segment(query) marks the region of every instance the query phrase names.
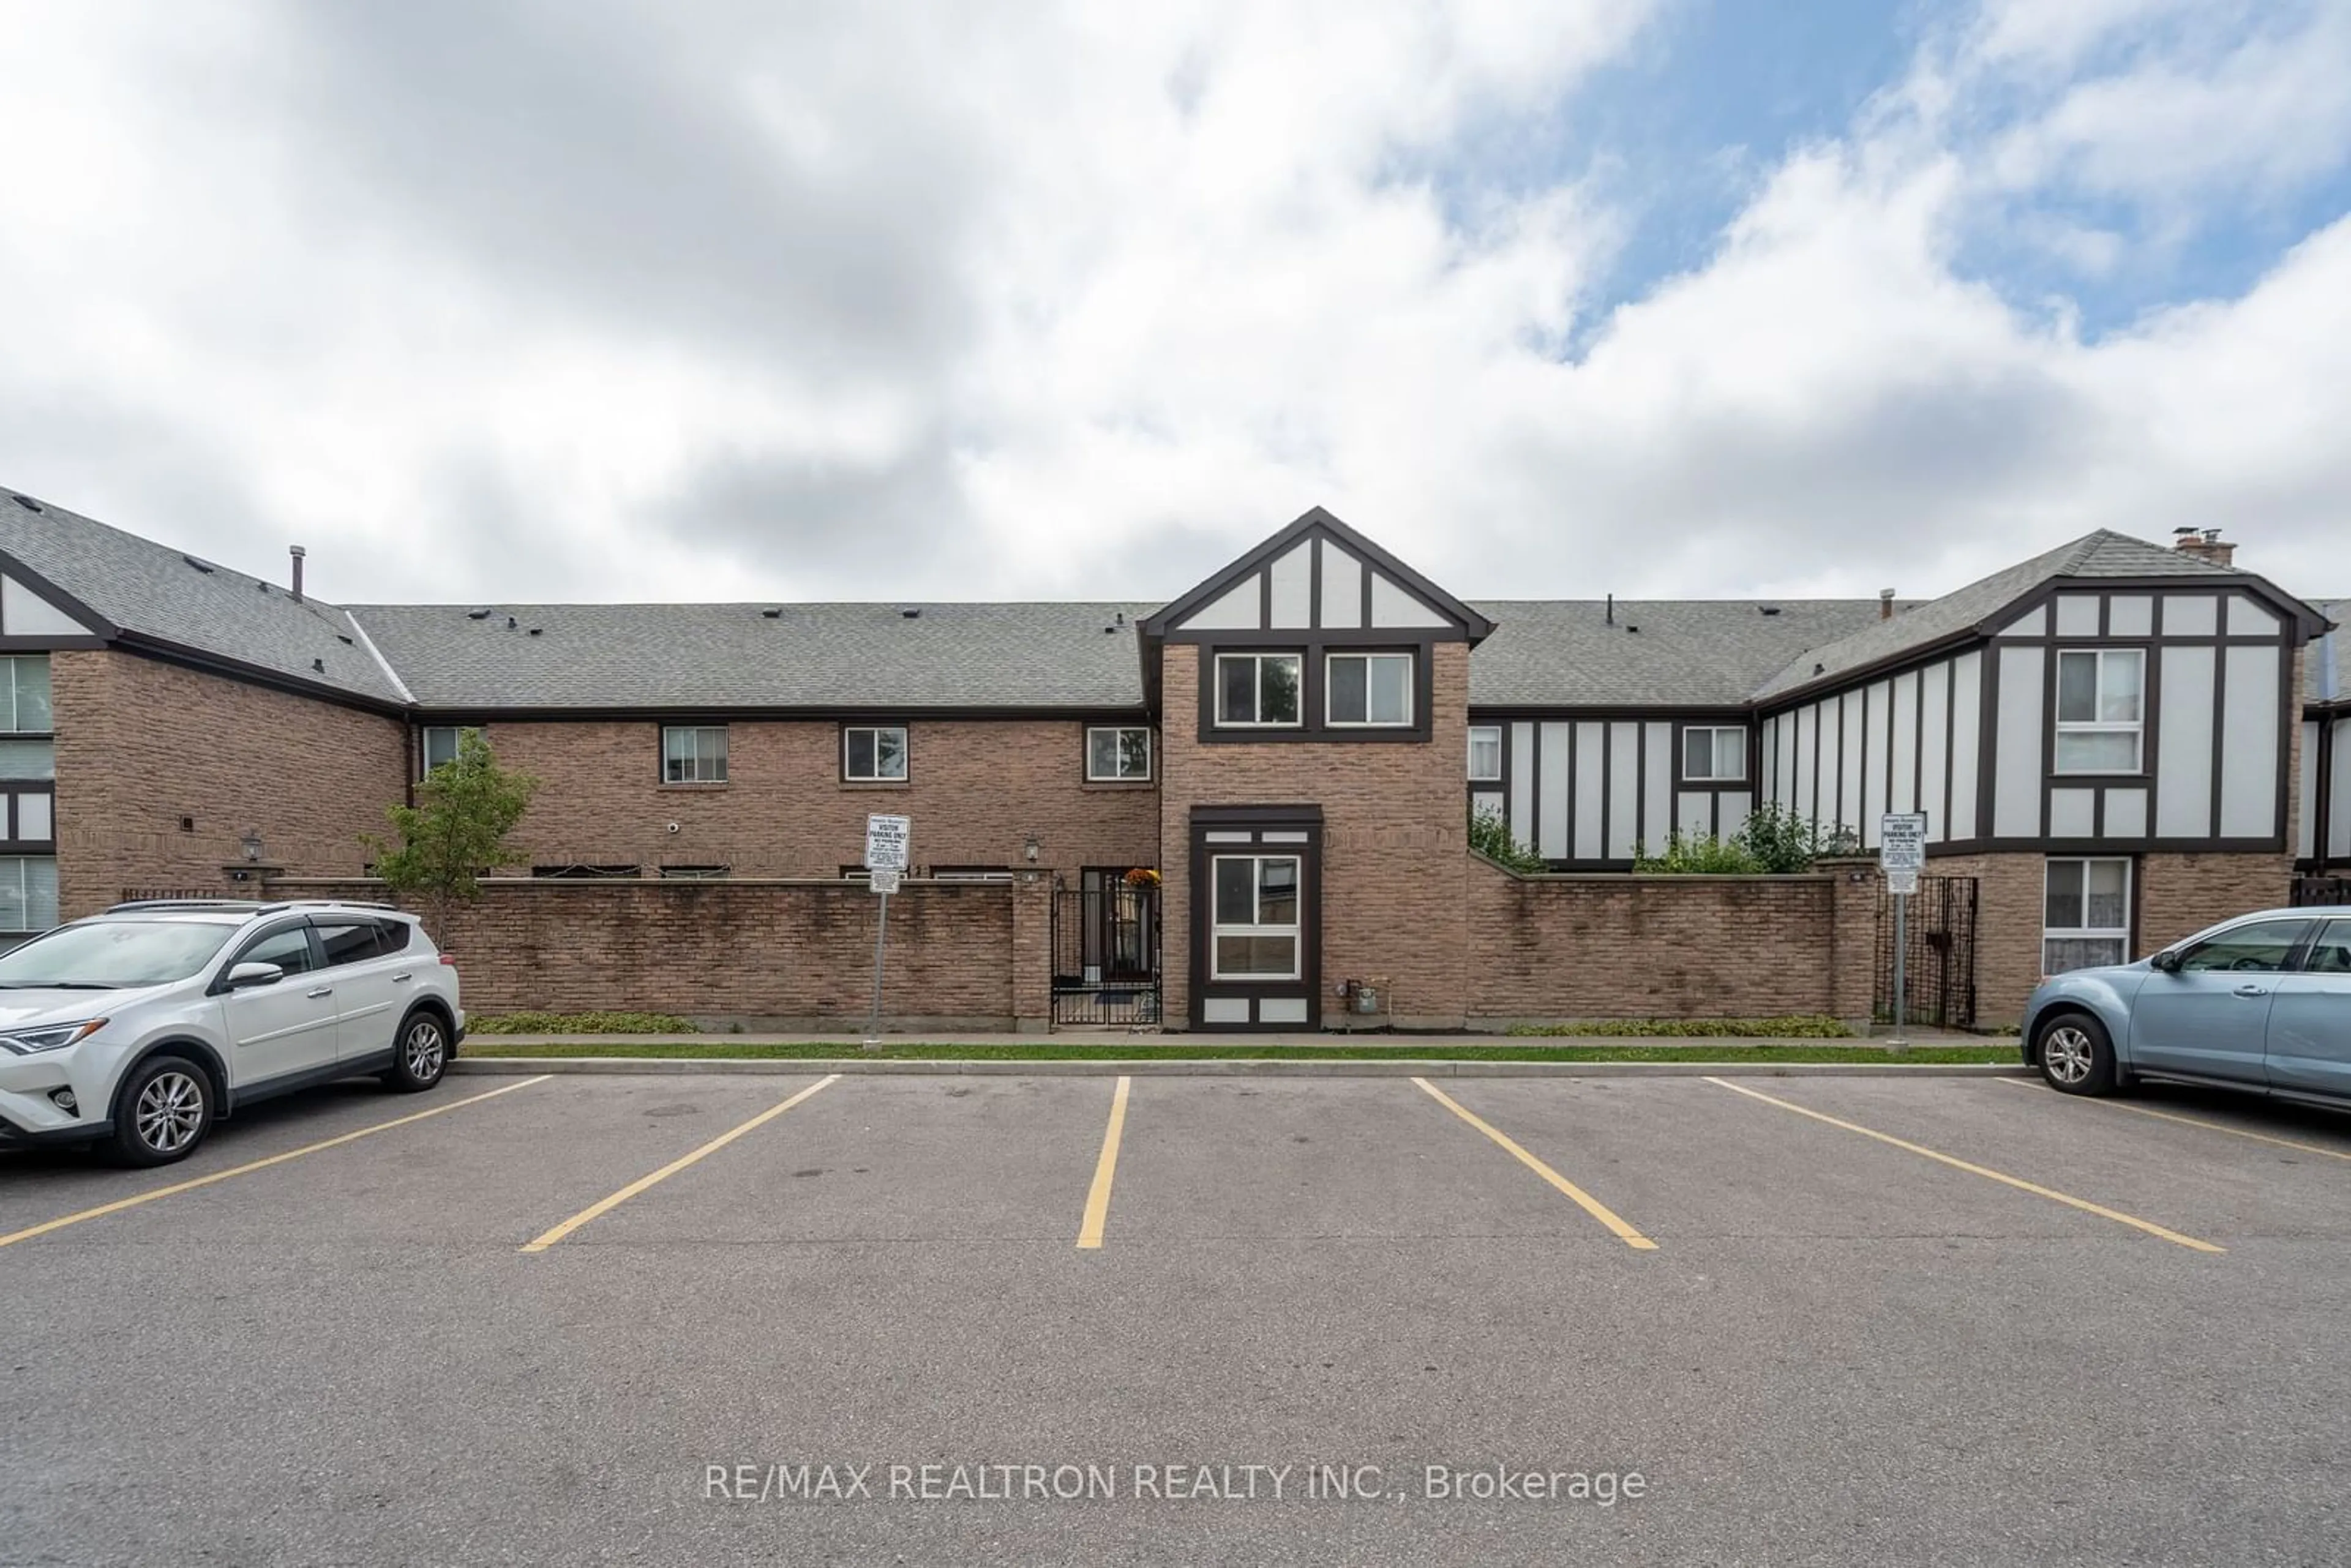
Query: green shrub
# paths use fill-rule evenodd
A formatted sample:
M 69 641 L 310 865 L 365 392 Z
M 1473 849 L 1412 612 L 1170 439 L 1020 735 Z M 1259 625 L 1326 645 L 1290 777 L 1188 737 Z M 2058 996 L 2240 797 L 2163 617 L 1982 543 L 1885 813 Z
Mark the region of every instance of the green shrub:
M 1764 868 L 1739 840 L 1723 841 L 1711 835 L 1691 835 L 1675 830 L 1669 833 L 1663 854 L 1649 855 L 1642 846 L 1635 846 L 1635 871 L 1656 874 L 1756 874 Z
M 1556 1024 L 1511 1026 L 1507 1032 L 1513 1036 L 1567 1037 L 1573 1036 L 1632 1037 L 1787 1038 L 1824 1039 L 1852 1038 L 1855 1032 L 1836 1019 L 1817 1015 L 1792 1015 L 1750 1019 L 1610 1019 Z
M 1788 808 L 1767 802 L 1755 809 L 1730 840 L 1671 831 L 1664 853 L 1652 856 L 1636 845 L 1635 871 L 1665 874 L 1793 874 L 1810 872 L 1820 856 L 1857 852 L 1858 843 L 1851 831 L 1841 826 L 1823 831 L 1817 823 Z
M 1538 852 L 1515 841 L 1503 817 L 1490 809 L 1480 810 L 1473 806 L 1468 814 L 1468 844 L 1473 851 L 1513 872 L 1529 874 L 1543 873 L 1549 867 Z
M 672 1015 L 641 1012 L 587 1012 L 569 1013 L 528 1010 L 495 1016 L 474 1016 L 468 1019 L 468 1033 L 498 1035 L 517 1034 L 691 1034 L 698 1031 L 687 1019 Z

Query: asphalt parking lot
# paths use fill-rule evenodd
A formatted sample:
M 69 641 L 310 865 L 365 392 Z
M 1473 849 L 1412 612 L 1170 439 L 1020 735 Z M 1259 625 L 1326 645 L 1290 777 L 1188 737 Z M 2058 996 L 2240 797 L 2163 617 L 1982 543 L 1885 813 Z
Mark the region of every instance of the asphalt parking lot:
M 177 1168 L 130 1174 L 54 1152 L 0 1159 L 0 1291 L 11 1322 L 0 1448 L 0 1561 L 31 1563 L 1245 1563 L 2316 1561 L 2340 1558 L 2351 1411 L 2340 1396 L 2351 1334 L 2351 1121 L 2220 1096 L 2162 1091 L 2093 1104 L 1999 1079 L 1164 1079 L 807 1076 L 457 1078 L 414 1100 L 345 1086 L 256 1111 Z

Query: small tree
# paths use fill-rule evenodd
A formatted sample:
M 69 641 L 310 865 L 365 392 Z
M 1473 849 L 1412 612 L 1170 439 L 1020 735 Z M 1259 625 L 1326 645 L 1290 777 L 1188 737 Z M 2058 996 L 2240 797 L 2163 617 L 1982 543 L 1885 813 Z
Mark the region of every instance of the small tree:
M 535 777 L 500 768 L 478 730 L 463 731 L 455 757 L 434 768 L 419 785 L 417 806 L 394 805 L 387 811 L 397 842 L 365 834 L 361 841 L 373 856 L 376 873 L 394 894 L 421 901 L 437 936 L 445 941 L 450 916 L 458 904 L 479 897 L 479 878 L 492 868 L 522 861 L 527 853 L 507 838 L 521 819 L 538 783 Z

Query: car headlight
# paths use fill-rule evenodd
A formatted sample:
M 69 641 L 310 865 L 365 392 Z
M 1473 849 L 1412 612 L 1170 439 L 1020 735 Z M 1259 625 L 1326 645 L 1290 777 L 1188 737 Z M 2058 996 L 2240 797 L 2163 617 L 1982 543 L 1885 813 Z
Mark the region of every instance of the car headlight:
M 61 1049 L 78 1042 L 105 1026 L 110 1020 L 106 1018 L 98 1018 L 76 1022 L 14 1031 L 0 1035 L 0 1047 L 19 1055 Z

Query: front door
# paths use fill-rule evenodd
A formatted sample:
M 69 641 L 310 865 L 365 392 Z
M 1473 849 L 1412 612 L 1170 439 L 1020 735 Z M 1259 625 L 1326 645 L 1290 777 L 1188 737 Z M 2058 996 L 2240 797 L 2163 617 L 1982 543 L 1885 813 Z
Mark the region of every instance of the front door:
M 2272 1085 L 2283 1089 L 2351 1098 L 2351 918 L 2329 918 L 2309 946 L 2297 971 L 2277 976 L 2267 1035 L 2267 1070 Z
M 2310 924 L 2305 918 L 2252 922 L 2215 934 L 2182 950 L 2176 972 L 2153 971 L 2131 1006 L 2130 1057 L 2134 1067 L 2256 1084 L 2265 1082 L 2266 1034 L 2276 989 Z
M 1208 1030 L 1300 1030 L 1319 1028 L 1322 823 L 1319 808 L 1309 806 L 1194 808 L 1190 883 L 1192 899 L 1191 1023 Z
M 222 998 L 225 1028 L 233 1050 L 230 1069 L 235 1087 L 241 1091 L 267 1080 L 330 1064 L 336 1060 L 337 1012 L 331 984 L 320 974 L 310 929 L 306 922 L 266 935 L 235 956 L 233 963 L 256 962 L 277 965 L 285 973 L 277 982 L 231 991 Z

